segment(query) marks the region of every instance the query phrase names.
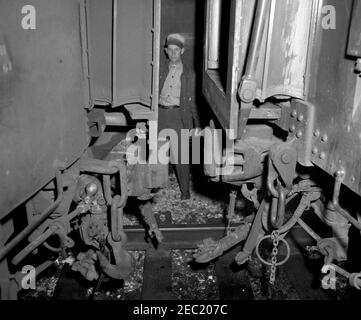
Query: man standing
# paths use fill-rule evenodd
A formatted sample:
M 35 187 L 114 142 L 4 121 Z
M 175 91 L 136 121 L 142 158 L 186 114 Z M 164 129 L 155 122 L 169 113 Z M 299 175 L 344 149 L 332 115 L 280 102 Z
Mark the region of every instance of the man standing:
M 186 200 L 190 199 L 190 169 L 189 164 L 181 164 L 181 129 L 191 129 L 195 127 L 199 127 L 199 120 L 196 109 L 195 100 L 195 73 L 182 63 L 182 56 L 184 53 L 184 48 L 185 40 L 183 36 L 179 34 L 169 34 L 166 40 L 165 52 L 169 61 L 160 71 L 160 87 L 158 126 L 160 131 L 164 129 L 173 129 L 178 135 L 178 150 L 174 150 L 174 146 L 170 145 L 171 158 L 175 165 L 175 169 L 181 193 L 181 200 Z

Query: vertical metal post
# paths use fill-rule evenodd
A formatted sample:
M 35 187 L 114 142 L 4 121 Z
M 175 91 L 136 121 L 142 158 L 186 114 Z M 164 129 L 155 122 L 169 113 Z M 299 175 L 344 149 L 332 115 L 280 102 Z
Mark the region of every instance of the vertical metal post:
M 159 81 L 160 47 L 160 34 L 161 30 L 160 29 L 161 25 L 160 21 L 161 11 L 161 0 L 154 0 L 153 5 L 153 27 L 152 32 L 153 30 L 153 59 L 152 64 L 153 68 L 152 89 L 152 109 L 157 115 L 158 107 L 158 101 Z
M 85 87 L 85 108 L 91 110 L 94 105 L 92 99 L 92 85 L 90 77 L 90 66 L 89 35 L 88 19 L 87 4 L 87 0 L 83 0 L 80 4 L 80 20 L 81 38 L 82 58 L 83 72 Z
M 219 69 L 219 59 L 220 39 L 221 17 L 221 8 L 222 0 L 209 0 L 208 13 L 208 58 L 207 69 Z
M 151 123 L 149 125 L 150 132 L 149 141 L 149 160 L 152 164 L 157 162 L 158 138 L 158 113 L 159 91 L 159 76 L 160 54 L 160 44 L 161 22 L 161 0 L 153 0 L 153 26 L 152 30 L 153 34 L 153 55 L 152 68 L 153 66 L 152 75 L 152 87 L 151 108 L 154 115 L 149 119 Z
M 258 0 L 254 24 L 254 27 L 252 31 L 252 36 L 250 44 L 249 54 L 248 58 L 249 62 L 247 65 L 245 74 L 247 79 L 253 79 L 255 75 L 259 58 L 260 53 L 260 49 L 262 44 L 263 33 L 265 28 L 267 17 L 270 8 L 269 5 L 270 4 L 269 0 Z
M 114 103 L 116 94 L 117 82 L 116 65 L 117 67 L 117 18 L 118 4 L 118 0 L 113 0 L 113 22 L 112 49 L 112 106 Z

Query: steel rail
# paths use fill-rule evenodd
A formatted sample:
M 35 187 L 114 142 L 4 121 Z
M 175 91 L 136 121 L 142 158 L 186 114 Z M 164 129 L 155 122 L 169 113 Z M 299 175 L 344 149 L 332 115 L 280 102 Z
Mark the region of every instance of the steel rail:
M 175 224 L 173 225 L 161 225 L 159 228 L 162 233 L 164 238 L 161 244 L 157 244 L 157 247 L 179 249 L 192 249 L 197 248 L 197 244 L 202 242 L 206 238 L 213 238 L 217 240 L 223 238 L 226 234 L 226 225 L 222 223 L 208 223 L 210 224 L 188 225 Z M 146 234 L 143 226 L 127 226 L 123 228 L 128 237 L 128 242 L 126 246 L 126 250 L 145 250 L 152 246 L 151 242 L 145 242 Z M 234 224 L 230 227 L 234 229 L 240 224 Z

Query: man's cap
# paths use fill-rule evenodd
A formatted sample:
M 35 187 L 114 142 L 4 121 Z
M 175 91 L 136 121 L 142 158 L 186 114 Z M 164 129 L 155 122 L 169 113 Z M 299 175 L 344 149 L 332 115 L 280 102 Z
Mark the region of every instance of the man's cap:
M 181 48 L 184 48 L 185 38 L 180 34 L 178 33 L 168 34 L 166 41 L 166 46 L 171 45 L 176 45 Z

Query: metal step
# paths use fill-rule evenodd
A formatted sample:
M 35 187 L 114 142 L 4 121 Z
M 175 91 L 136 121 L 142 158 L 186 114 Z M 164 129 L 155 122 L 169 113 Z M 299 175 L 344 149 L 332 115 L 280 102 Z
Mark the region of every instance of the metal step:
M 153 118 L 154 112 L 152 112 L 150 108 L 142 105 L 136 104 L 132 104 L 130 105 L 126 105 L 125 108 L 129 113 L 130 117 L 134 120 L 138 120 L 149 119 Z

